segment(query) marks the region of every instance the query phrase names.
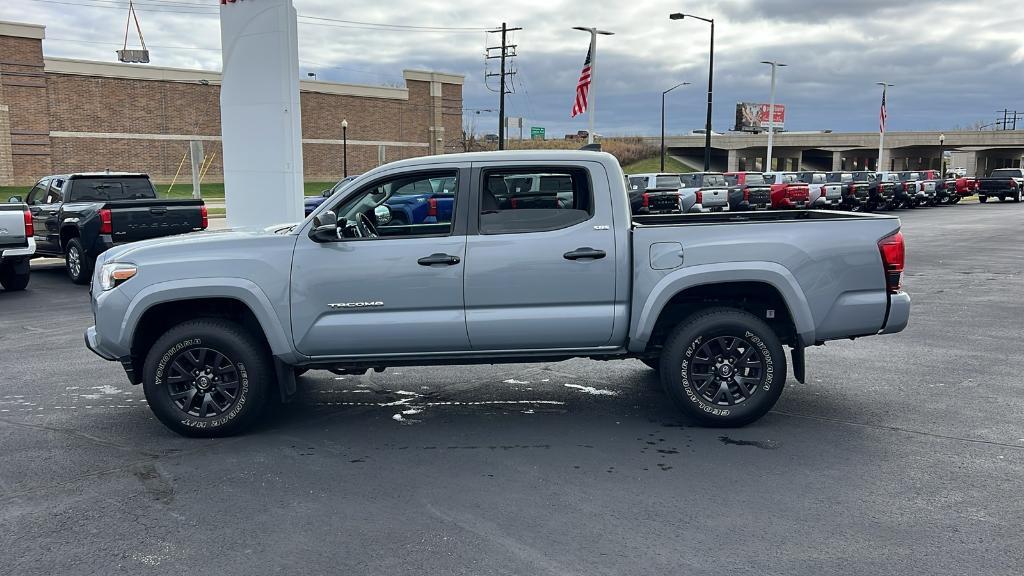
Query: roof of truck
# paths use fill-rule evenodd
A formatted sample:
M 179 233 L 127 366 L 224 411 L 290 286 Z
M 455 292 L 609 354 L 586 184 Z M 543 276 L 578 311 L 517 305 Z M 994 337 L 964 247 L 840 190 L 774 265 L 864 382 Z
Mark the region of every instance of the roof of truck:
M 531 161 L 610 161 L 617 162 L 614 156 L 605 152 L 577 150 L 506 150 L 498 151 L 473 152 L 424 156 L 395 161 L 384 166 L 393 167 L 410 166 L 435 163 L 470 162 Z
M 95 172 L 83 172 L 64 174 L 57 174 L 45 176 L 42 178 L 56 178 L 71 179 L 85 177 L 149 177 L 149 175 L 145 173 L 122 172 L 100 171 Z

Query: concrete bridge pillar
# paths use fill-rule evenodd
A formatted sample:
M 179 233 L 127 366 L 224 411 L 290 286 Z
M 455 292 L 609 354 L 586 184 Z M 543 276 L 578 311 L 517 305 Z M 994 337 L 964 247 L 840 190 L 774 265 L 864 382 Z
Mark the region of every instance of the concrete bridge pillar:
M 727 171 L 730 172 L 735 172 L 739 170 L 739 163 L 738 152 L 735 150 L 728 150 Z
M 842 152 L 832 152 L 832 170 L 833 172 L 842 170 Z

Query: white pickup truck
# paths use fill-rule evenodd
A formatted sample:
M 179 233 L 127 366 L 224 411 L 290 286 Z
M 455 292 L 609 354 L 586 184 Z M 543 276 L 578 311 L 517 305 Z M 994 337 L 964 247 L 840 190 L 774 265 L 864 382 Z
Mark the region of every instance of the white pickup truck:
M 0 284 L 6 290 L 11 291 L 22 290 L 26 288 L 30 279 L 29 260 L 35 252 L 34 226 L 32 216 L 25 205 L 18 202 L 9 202 L 5 204 L 0 204 Z

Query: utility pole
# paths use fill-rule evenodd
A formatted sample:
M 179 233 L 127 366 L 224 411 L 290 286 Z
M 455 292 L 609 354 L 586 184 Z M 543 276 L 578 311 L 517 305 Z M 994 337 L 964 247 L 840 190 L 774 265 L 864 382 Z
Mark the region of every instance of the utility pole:
M 504 150 L 506 133 L 505 118 L 505 94 L 509 93 L 506 83 L 506 77 L 510 77 L 516 74 L 515 70 L 510 70 L 505 60 L 515 57 L 517 45 L 508 45 L 507 40 L 507 32 L 522 30 L 522 27 L 509 28 L 504 21 L 499 29 L 491 30 L 492 33 L 501 33 L 501 46 L 487 47 L 485 60 L 500 59 L 500 73 L 486 73 L 485 78 L 496 76 L 500 78 L 499 87 L 499 132 L 499 150 Z M 497 55 L 491 52 L 501 50 Z

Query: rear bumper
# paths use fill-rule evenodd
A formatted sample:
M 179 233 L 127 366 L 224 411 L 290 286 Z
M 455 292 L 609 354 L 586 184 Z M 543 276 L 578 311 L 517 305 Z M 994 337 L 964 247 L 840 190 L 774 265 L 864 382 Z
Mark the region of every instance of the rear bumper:
M 26 247 L 4 249 L 0 250 L 0 260 L 17 257 L 32 256 L 36 251 L 36 243 L 34 238 L 30 237 Z
M 904 292 L 899 293 L 890 295 L 889 304 L 889 308 L 885 324 L 879 334 L 888 334 L 902 331 L 908 325 L 911 305 L 910 295 Z

